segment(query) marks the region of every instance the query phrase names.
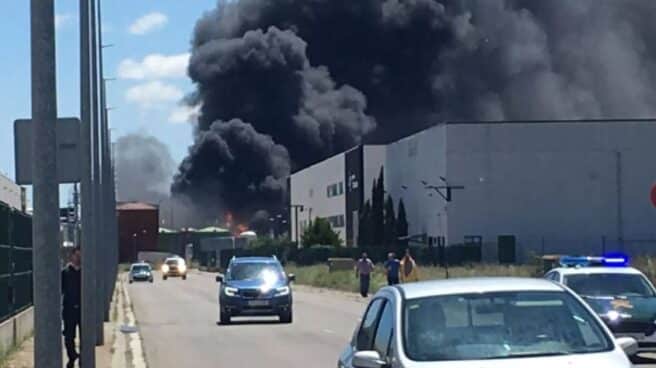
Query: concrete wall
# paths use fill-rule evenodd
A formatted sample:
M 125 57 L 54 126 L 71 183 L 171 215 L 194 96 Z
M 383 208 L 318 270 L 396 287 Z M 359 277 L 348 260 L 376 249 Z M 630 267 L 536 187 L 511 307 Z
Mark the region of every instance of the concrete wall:
M 19 344 L 27 338 L 32 335 L 34 327 L 34 311 L 32 306 L 24 311 L 9 319 L 1 323 L 0 324 L 0 357 L 4 356 L 8 350 L 17 344 Z
M 0 202 L 3 202 L 15 209 L 20 210 L 21 208 L 21 188 L 11 180 L 7 177 L 0 173 Z
M 291 225 L 291 240 L 296 241 L 296 226 L 298 222 L 299 228 L 299 238 L 310 220 L 319 217 L 325 218 L 333 216 L 344 216 L 346 211 L 345 196 L 346 183 L 345 178 L 345 157 L 342 153 L 291 175 L 290 183 L 291 187 L 291 203 L 304 205 L 304 212 L 298 212 L 298 221 L 293 210 L 290 215 Z M 327 196 L 328 185 L 342 183 L 342 194 Z M 335 231 L 339 233 L 341 239 L 345 244 L 346 236 L 345 227 L 334 227 Z
M 466 186 L 464 190 L 455 192 L 453 201 L 448 206 L 449 244 L 460 243 L 465 235 L 480 235 L 488 247 L 495 247 L 498 235 L 515 235 L 524 257 L 531 253 L 601 253 L 604 248 L 602 237 L 606 237 L 605 250 L 618 249 L 618 238 L 625 238 L 626 250 L 636 253 L 656 245 L 656 229 L 656 210 L 650 201 L 649 193 L 656 180 L 656 123 L 549 123 L 448 125 L 447 178 L 453 184 Z
M 410 235 L 426 234 L 433 237 L 444 236 L 446 231 L 445 202 L 434 192 L 425 188 L 423 181 L 431 185 L 437 185 L 441 183 L 440 176 L 446 176 L 446 162 L 445 158 L 446 146 L 446 133 L 444 125 L 439 125 L 400 140 L 387 146 L 387 152 L 385 172 L 386 189 L 393 199 L 397 211 L 399 199 L 403 198 L 409 225 L 408 231 Z

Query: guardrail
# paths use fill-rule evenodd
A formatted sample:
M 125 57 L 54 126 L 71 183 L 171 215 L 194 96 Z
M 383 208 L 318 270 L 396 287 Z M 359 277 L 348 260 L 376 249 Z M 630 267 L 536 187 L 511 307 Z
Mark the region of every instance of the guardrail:
M 24 213 L 10 208 L 0 202 L 0 322 L 30 307 L 33 303 L 32 252 L 32 218 Z M 52 246 L 59 246 L 56 239 Z

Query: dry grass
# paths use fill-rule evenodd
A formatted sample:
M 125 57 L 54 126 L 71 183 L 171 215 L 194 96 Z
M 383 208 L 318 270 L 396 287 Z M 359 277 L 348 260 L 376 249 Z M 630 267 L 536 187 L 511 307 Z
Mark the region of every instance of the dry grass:
M 341 271 L 329 272 L 328 266 L 324 265 L 307 266 L 299 267 L 292 265 L 288 265 L 285 270 L 289 273 L 294 273 L 297 279 L 297 283 L 311 286 L 335 289 L 346 291 L 358 292 L 359 287 L 359 281 L 355 276 L 355 271 Z M 462 267 L 449 267 L 449 278 L 466 277 L 501 276 L 526 277 L 536 276 L 536 266 L 529 265 L 523 266 L 506 266 L 481 264 L 481 265 Z M 441 267 L 420 267 L 419 270 L 421 280 L 443 279 L 446 275 L 445 269 Z M 371 291 L 374 292 L 386 284 L 386 278 L 379 265 L 372 278 L 371 285 Z
M 285 270 L 296 275 L 297 283 L 311 286 L 335 289 L 339 290 L 357 292 L 359 288 L 359 282 L 354 271 L 341 271 L 329 272 L 328 265 L 319 265 L 298 267 L 294 265 L 288 265 Z M 543 273 L 542 265 L 537 262 L 533 264 L 506 266 L 502 265 L 486 264 L 452 267 L 448 269 L 450 278 L 471 277 L 540 277 Z M 656 258 L 648 257 L 641 257 L 632 261 L 632 266 L 644 272 L 647 277 L 656 283 Z M 446 274 L 445 269 L 441 267 L 419 267 L 420 277 L 423 280 L 444 279 Z M 374 292 L 386 284 L 386 279 L 382 271 L 382 267 L 377 264 L 377 269 L 372 278 L 370 291 Z

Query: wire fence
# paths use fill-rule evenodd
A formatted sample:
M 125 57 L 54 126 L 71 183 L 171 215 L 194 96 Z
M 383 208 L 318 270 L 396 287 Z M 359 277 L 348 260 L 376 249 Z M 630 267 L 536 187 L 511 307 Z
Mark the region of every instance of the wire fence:
M 22 212 L 12 209 L 0 202 L 0 322 L 31 306 L 33 302 L 32 255 L 32 218 Z M 58 246 L 57 242 L 52 246 Z

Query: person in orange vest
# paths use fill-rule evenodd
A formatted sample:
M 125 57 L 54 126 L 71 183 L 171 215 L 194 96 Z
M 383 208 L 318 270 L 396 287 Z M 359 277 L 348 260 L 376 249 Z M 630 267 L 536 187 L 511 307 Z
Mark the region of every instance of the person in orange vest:
M 400 281 L 403 283 L 407 283 L 419 281 L 419 276 L 418 267 L 415 261 L 411 255 L 410 248 L 407 248 L 404 256 L 400 262 Z

